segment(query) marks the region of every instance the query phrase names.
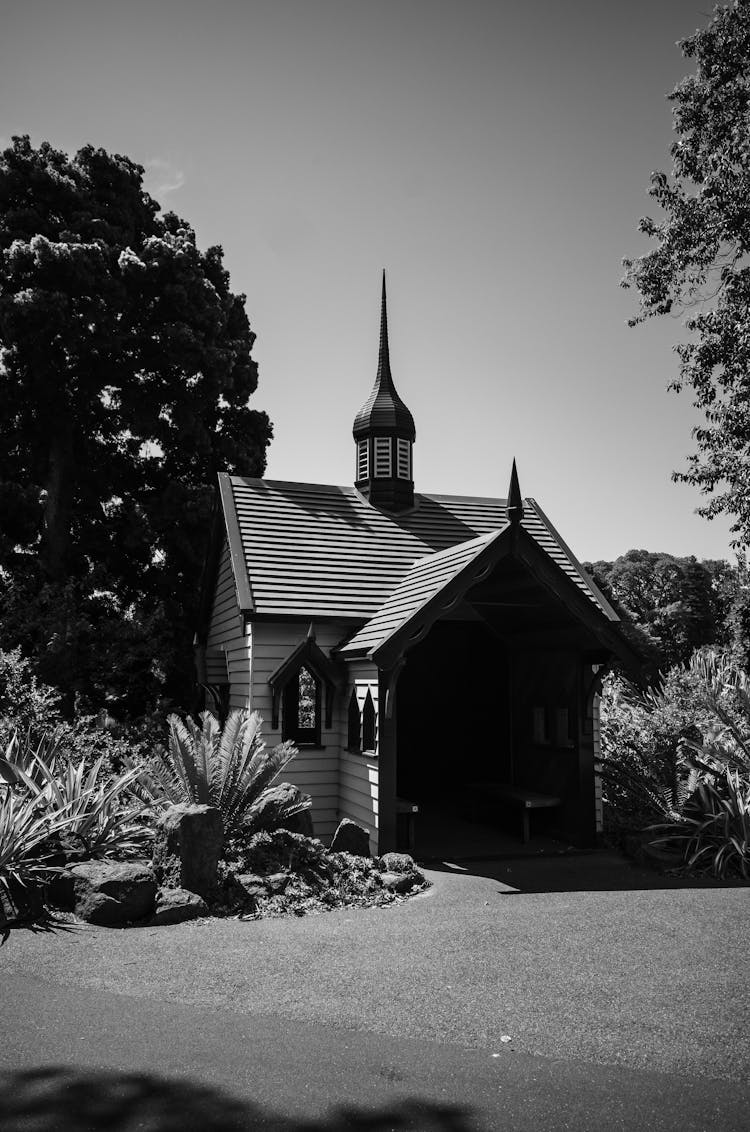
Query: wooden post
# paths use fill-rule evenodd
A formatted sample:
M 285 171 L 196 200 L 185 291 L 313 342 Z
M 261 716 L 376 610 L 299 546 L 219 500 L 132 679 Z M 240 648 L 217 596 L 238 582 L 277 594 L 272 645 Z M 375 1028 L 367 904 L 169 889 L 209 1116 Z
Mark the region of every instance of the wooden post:
M 395 669 L 379 672 L 379 722 L 378 745 L 378 851 L 379 855 L 397 848 L 396 786 L 397 782 L 397 739 L 395 698 L 396 684 L 402 663 Z
M 581 848 L 594 848 L 596 844 L 596 807 L 594 761 L 593 703 L 591 667 L 583 658 L 579 658 L 577 667 L 578 703 L 578 723 L 577 732 L 578 746 L 577 823 L 578 831 L 576 841 Z

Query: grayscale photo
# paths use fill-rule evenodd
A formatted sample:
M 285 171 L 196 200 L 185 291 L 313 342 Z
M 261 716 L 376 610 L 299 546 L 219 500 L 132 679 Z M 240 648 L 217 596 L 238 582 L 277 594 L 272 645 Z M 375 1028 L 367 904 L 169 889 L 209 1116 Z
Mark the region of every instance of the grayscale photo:
M 3 0 L 0 20 L 0 1130 L 16 1132 L 744 1132 L 750 1114 L 750 0 L 19 0 Z

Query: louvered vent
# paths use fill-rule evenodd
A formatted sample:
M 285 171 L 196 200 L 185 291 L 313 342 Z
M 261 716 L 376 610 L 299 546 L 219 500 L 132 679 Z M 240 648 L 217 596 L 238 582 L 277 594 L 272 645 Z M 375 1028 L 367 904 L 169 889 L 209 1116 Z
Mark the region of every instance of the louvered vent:
M 397 442 L 397 474 L 400 479 L 409 480 L 412 478 L 411 460 L 411 443 L 407 440 L 398 437 Z
M 392 441 L 390 437 L 376 437 L 374 441 L 374 474 L 375 478 L 387 478 L 391 476 L 392 448 Z
M 361 439 L 357 445 L 357 479 L 361 481 L 367 479 L 369 475 L 369 443 L 367 439 Z

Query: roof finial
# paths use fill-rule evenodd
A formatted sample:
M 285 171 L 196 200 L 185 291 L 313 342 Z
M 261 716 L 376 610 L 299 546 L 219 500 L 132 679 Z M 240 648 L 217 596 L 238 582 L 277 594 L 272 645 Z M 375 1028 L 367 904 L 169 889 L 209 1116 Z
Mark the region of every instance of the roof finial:
M 523 516 L 524 511 L 515 458 L 513 459 L 510 483 L 508 491 L 507 506 L 507 519 L 512 524 L 516 524 L 520 522 Z
M 380 386 L 393 384 L 390 368 L 387 314 L 386 283 L 385 267 L 382 274 L 381 324 L 380 331 L 379 357 L 377 379 Z

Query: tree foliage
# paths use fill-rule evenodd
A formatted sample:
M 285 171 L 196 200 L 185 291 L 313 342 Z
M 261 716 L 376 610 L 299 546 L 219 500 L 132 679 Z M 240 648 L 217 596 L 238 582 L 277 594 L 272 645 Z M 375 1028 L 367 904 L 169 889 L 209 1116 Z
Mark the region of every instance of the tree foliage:
M 705 423 L 695 431 L 698 451 L 689 457 L 686 471 L 675 473 L 674 478 L 694 485 L 711 498 L 699 511 L 708 518 L 724 513 L 733 517 L 732 531 L 738 546 L 750 545 L 750 398 L 748 394 L 750 378 L 750 143 L 750 3 L 740 1 L 716 9 L 707 27 L 681 43 L 684 56 L 695 61 L 695 72 L 683 79 L 669 96 L 674 104 L 674 141 L 671 147 L 672 170 L 652 174 L 650 194 L 663 212 L 663 219 L 642 218 L 639 229 L 657 243 L 652 250 L 637 259 L 625 260 L 626 273 L 623 283 L 640 291 L 640 311 L 631 321 L 632 325 L 654 315 L 685 312 L 689 339 L 676 346 L 681 366 L 671 388 L 692 387 L 695 405 L 704 413 Z
M 37 656 L 41 678 L 63 690 L 70 706 L 75 695 L 98 707 L 104 699 L 133 714 L 163 695 L 184 704 L 190 677 L 191 640 L 217 471 L 261 475 L 271 431 L 267 416 L 248 407 L 258 379 L 243 296 L 232 293 L 220 246 L 200 251 L 191 226 L 172 213 L 163 214 L 143 187 L 143 168 L 124 157 L 87 146 L 71 157 L 44 143 L 37 150 L 22 136 L 0 155 L 0 374 L 4 407 L 0 420 L 0 590 L 1 646 Z
M 742 591 L 739 571 L 725 561 L 698 561 L 693 557 L 681 557 L 641 550 L 631 550 L 612 562 L 598 561 L 588 566 L 598 583 L 624 615 L 642 631 L 642 643 L 655 666 L 661 669 L 674 664 L 687 662 L 695 648 L 707 645 L 732 643 L 731 615 Z

